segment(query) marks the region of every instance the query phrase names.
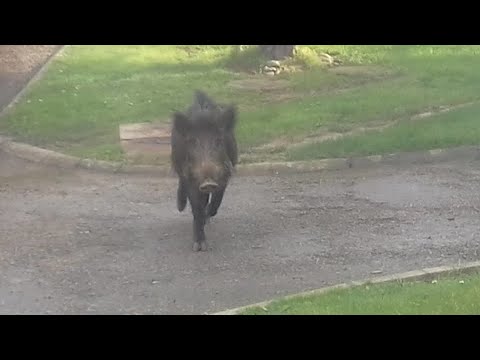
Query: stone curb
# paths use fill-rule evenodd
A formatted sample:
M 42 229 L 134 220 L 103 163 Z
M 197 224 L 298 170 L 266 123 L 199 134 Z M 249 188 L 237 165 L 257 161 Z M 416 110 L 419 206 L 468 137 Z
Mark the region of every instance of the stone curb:
M 477 261 L 458 266 L 442 266 L 411 271 L 391 275 L 381 276 L 359 281 L 354 281 L 303 292 L 287 296 L 253 304 L 206 315 L 236 315 L 245 310 L 256 307 L 264 307 L 269 305 L 274 301 L 286 299 L 292 299 L 314 295 L 323 294 L 330 291 L 338 289 L 346 289 L 369 284 L 375 284 L 399 281 L 401 282 L 406 281 L 431 280 L 437 278 L 441 275 L 452 274 L 468 274 L 473 273 L 480 269 L 480 261 Z
M 480 146 L 463 146 L 458 148 L 436 149 L 414 152 L 405 152 L 390 154 L 350 158 L 337 158 L 307 161 L 283 162 L 268 162 L 245 164 L 239 164 L 235 172 L 236 176 L 249 176 L 276 175 L 294 173 L 303 173 L 333 170 L 341 170 L 355 168 L 365 168 L 382 165 L 400 165 L 423 164 L 448 161 L 460 159 L 469 159 L 476 160 L 480 159 Z M 84 159 L 29 145 L 12 141 L 8 138 L 0 136 L 0 150 L 29 161 L 66 168 L 82 168 L 102 172 L 147 175 L 166 177 L 173 177 L 174 173 L 169 165 L 160 166 L 150 165 L 130 165 L 123 163 Z
M 15 96 L 12 101 L 0 111 L 0 117 L 4 116 L 7 112 L 11 110 L 15 104 L 17 104 L 30 88 L 35 83 L 44 75 L 52 62 L 57 57 L 63 53 L 67 45 L 64 45 L 52 53 L 46 61 L 27 83 Z

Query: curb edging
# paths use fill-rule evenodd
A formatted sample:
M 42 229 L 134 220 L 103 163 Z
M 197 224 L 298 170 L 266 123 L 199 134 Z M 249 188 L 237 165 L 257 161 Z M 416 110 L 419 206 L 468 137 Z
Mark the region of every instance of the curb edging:
M 316 172 L 324 170 L 336 170 L 368 168 L 380 165 L 401 165 L 424 164 L 461 159 L 470 159 L 475 160 L 480 159 L 480 146 L 462 146 L 454 148 L 433 149 L 422 151 L 402 152 L 379 155 L 375 155 L 359 157 L 338 158 L 334 158 L 306 161 L 280 162 L 268 162 L 239 165 L 237 171 L 238 175 L 274 175 L 292 173 L 301 173 Z
M 321 171 L 367 168 L 380 165 L 406 165 L 435 163 L 461 159 L 469 159 L 476 160 L 480 159 L 480 145 L 441 149 L 435 149 L 413 152 L 403 152 L 381 155 L 376 155 L 361 157 L 335 158 L 306 161 L 278 162 L 265 162 L 236 165 L 235 176 L 253 176 L 316 172 Z M 0 150 L 28 161 L 65 168 L 81 168 L 100 172 L 151 175 L 166 177 L 175 176 L 170 165 L 130 165 L 123 163 L 80 158 L 22 143 L 15 142 L 8 138 L 0 136 Z
M 346 289 L 371 284 L 387 283 L 396 281 L 401 282 L 424 280 L 432 280 L 440 275 L 451 274 L 468 274 L 480 270 L 480 261 L 474 261 L 458 266 L 454 265 L 448 266 L 442 266 L 427 268 L 389 275 L 381 276 L 358 281 L 354 281 L 302 292 L 257 303 L 235 308 L 213 313 L 206 315 L 237 315 L 241 312 L 248 309 L 258 307 L 265 307 L 278 300 L 289 300 L 314 295 L 323 294 L 336 289 Z

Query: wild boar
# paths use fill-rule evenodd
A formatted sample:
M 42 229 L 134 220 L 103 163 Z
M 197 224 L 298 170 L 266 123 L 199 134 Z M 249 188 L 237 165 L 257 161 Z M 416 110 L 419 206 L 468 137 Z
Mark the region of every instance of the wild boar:
M 228 184 L 238 161 L 238 152 L 235 131 L 237 120 L 237 108 L 234 104 L 223 106 L 216 103 L 204 91 L 196 90 L 193 103 L 185 112 L 176 111 L 173 115 L 173 119 L 171 139 L 171 161 L 173 169 L 178 177 L 177 200 L 177 208 L 181 213 L 185 208 L 188 200 L 191 206 L 193 218 L 193 251 L 207 251 L 207 245 L 204 228 L 208 219 L 216 215 L 221 204 Z

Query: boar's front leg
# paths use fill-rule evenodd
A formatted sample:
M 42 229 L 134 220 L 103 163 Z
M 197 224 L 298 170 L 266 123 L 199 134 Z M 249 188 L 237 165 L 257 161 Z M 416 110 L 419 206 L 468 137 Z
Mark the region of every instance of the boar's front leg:
M 185 209 L 187 202 L 187 190 L 186 188 L 184 179 L 180 178 L 178 182 L 177 195 L 177 208 L 179 212 L 181 212 Z
M 207 251 L 207 246 L 205 234 L 206 212 L 205 206 L 208 201 L 208 194 L 203 194 L 198 191 L 192 191 L 189 196 L 192 209 L 193 219 L 193 251 Z
M 213 193 L 210 202 L 207 207 L 206 209 L 207 217 L 214 217 L 217 213 L 220 206 L 222 202 L 225 191 L 225 188 L 222 188 L 222 189 Z

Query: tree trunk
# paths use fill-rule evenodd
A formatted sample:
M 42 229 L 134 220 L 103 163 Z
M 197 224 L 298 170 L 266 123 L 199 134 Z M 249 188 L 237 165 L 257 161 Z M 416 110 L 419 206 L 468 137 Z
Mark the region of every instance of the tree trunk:
M 262 52 L 268 59 L 273 60 L 280 60 L 284 59 L 288 57 L 293 57 L 294 55 L 296 45 L 260 45 Z

